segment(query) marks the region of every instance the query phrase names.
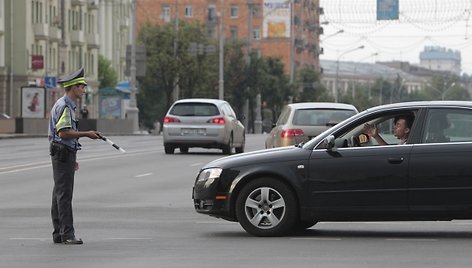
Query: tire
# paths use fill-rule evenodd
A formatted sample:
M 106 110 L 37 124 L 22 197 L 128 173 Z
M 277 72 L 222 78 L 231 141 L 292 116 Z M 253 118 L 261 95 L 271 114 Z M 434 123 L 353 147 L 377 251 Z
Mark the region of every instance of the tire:
M 287 234 L 294 226 L 296 222 L 298 213 L 297 202 L 293 193 L 286 184 L 271 178 L 261 178 L 247 184 L 240 192 L 236 201 L 236 216 L 241 226 L 249 233 L 256 236 L 281 236 Z
M 222 153 L 226 155 L 231 155 L 233 144 L 233 138 L 232 133 L 228 142 L 228 144 L 224 145 L 222 149 Z
M 166 154 L 174 154 L 174 150 L 175 148 L 169 145 L 164 145 L 165 153 Z
M 189 149 L 189 148 L 184 146 L 179 148 L 181 153 L 185 153 L 184 154 L 188 153 Z
M 235 151 L 237 154 L 242 153 L 244 152 L 245 144 L 245 135 L 243 135 L 243 137 L 242 142 L 240 147 L 236 147 L 235 150 Z

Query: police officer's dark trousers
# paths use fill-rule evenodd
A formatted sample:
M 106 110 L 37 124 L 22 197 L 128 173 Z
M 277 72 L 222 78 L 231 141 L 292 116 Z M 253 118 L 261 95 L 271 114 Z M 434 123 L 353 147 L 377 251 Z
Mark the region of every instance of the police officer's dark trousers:
M 53 142 L 50 147 L 50 151 L 52 162 L 53 170 L 54 186 L 52 196 L 52 201 L 51 214 L 54 231 L 53 232 L 53 239 L 56 241 L 70 239 L 74 237 L 73 217 L 72 208 L 72 201 L 74 184 L 74 180 L 76 157 L 76 151 L 69 149 L 63 144 Z

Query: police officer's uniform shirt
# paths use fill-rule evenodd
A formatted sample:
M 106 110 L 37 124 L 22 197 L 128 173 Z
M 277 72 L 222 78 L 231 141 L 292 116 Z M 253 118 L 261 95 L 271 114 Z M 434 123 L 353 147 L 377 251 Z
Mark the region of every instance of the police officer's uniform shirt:
M 67 95 L 63 95 L 54 105 L 51 111 L 49 122 L 48 136 L 50 142 L 57 142 L 65 145 L 74 150 L 80 149 L 80 145 L 77 139 L 61 139 L 58 134 L 60 130 L 67 129 L 72 129 L 77 131 L 77 121 L 75 115 L 76 104 Z

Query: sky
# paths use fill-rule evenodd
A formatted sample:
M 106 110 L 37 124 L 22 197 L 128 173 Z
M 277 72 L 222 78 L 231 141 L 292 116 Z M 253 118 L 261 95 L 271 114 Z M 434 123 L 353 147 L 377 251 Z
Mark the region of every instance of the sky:
M 324 10 L 324 15 L 319 16 L 325 33 L 320 36 L 320 44 L 325 52 L 320 56 L 320 60 L 334 60 L 364 62 L 387 61 L 407 61 L 413 64 L 419 64 L 419 55 L 425 46 L 437 46 L 461 52 L 462 71 L 472 75 L 472 0 L 399 0 L 399 20 L 376 20 L 376 13 L 377 0 L 320 0 L 320 5 Z M 363 49 L 357 48 L 364 45 Z

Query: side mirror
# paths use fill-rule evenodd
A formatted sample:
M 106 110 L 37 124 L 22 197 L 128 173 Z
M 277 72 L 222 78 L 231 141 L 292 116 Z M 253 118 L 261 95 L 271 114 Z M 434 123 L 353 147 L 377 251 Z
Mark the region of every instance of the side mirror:
M 326 137 L 325 141 L 327 145 L 327 149 L 330 151 L 336 151 L 335 143 L 335 139 L 334 135 L 330 135 Z

